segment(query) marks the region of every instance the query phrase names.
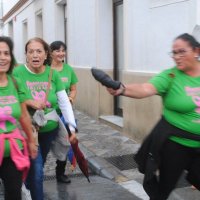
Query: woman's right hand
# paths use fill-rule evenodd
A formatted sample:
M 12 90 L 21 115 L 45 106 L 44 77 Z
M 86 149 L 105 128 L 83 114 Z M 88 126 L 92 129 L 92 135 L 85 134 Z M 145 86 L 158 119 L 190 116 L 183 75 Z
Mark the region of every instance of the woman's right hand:
M 26 103 L 27 106 L 30 107 L 35 108 L 33 109 L 39 110 L 44 109 L 46 106 L 44 102 L 45 101 L 39 100 L 27 100 Z
M 120 88 L 116 90 L 115 90 L 111 88 L 107 88 L 107 90 L 111 95 L 115 96 L 124 95 L 125 89 L 126 89 L 124 85 L 121 83 Z
M 77 141 L 77 138 L 75 133 L 73 132 L 72 132 L 70 137 L 69 138 L 70 143 L 73 144 Z

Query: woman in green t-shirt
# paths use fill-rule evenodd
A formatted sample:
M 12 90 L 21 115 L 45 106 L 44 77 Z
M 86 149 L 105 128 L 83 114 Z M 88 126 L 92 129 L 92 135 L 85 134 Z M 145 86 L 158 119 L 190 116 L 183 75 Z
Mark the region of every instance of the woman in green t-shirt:
M 0 177 L 3 181 L 5 190 L 5 200 L 15 199 L 17 200 L 21 200 L 21 190 L 23 177 L 23 171 L 27 171 L 29 169 L 30 163 L 28 155 L 25 154 L 26 148 L 26 140 L 22 137 L 18 128 L 18 122 L 20 123 L 27 137 L 27 142 L 31 158 L 35 158 L 37 154 L 37 147 L 33 135 L 32 131 L 31 122 L 26 106 L 21 96 L 24 92 L 23 88 L 19 85 L 16 87 L 14 80 L 10 75 L 15 64 L 15 61 L 13 53 L 13 44 L 10 38 L 5 36 L 1 36 L 0 39 L 0 144 Z
M 72 67 L 69 65 L 63 62 L 65 58 L 66 52 L 66 44 L 61 41 L 55 41 L 50 44 L 52 60 L 51 67 L 56 70 L 57 70 L 60 75 L 62 81 L 64 85 L 66 91 L 70 101 L 72 105 L 74 101 L 76 96 L 77 91 L 76 89 L 76 85 L 78 81 L 77 77 Z M 67 156 L 66 154 L 66 159 L 65 161 L 57 160 L 56 163 L 56 178 L 58 182 L 65 183 L 69 183 L 71 182 L 67 175 L 65 173 L 65 169 L 67 161 Z M 66 153 L 67 155 L 67 151 L 66 149 Z M 59 113 L 61 112 L 59 111 L 58 111 Z
M 36 110 L 44 110 L 45 114 L 47 114 L 54 110 L 60 109 L 65 120 L 70 123 L 69 127 L 73 135 L 69 139 L 70 143 L 76 139 L 75 130 L 76 125 L 71 105 L 58 73 L 56 70 L 53 70 L 51 79 L 50 83 L 50 87 L 48 87 L 49 83 L 50 69 L 49 65 L 48 65 L 51 58 L 49 45 L 41 38 L 33 38 L 28 41 L 25 46 L 26 60 L 28 64 L 17 66 L 14 70 L 13 75 L 18 78 L 21 78 L 21 83 L 27 92 L 26 99 L 29 98 L 26 103 L 29 108 L 31 115 Z M 39 129 L 38 138 L 39 145 L 37 158 L 31 161 L 31 166 L 26 184 L 31 193 L 32 200 L 43 200 L 43 169 L 46 159 L 48 152 L 50 151 L 50 147 L 58 132 L 58 122 L 55 120 L 48 120 L 46 124 Z M 48 95 L 46 99 L 46 92 L 49 89 Z
M 143 144 L 137 155 L 137 161 L 143 159 L 142 156 L 144 156 L 144 167 L 141 171 L 145 174 L 144 183 L 144 188 L 150 197 L 151 200 L 166 200 L 173 189 L 174 189 L 179 178 L 184 170 L 188 170 L 187 180 L 191 182 L 200 191 L 200 105 L 200 64 L 199 60 L 200 52 L 200 45 L 193 36 L 186 33 L 177 37 L 173 43 L 171 55 L 176 64 L 176 66 L 170 69 L 165 70 L 151 79 L 148 83 L 136 84 L 121 84 L 120 88 L 116 90 L 110 88 L 106 89 L 113 95 L 116 96 L 121 95 L 133 98 L 139 99 L 156 95 L 161 95 L 163 102 L 163 117 L 152 132 L 147 138 Z M 157 169 L 159 170 L 158 177 L 155 174 Z M 142 153 L 147 153 L 146 157 Z M 139 169 L 141 169 L 141 165 L 139 163 Z

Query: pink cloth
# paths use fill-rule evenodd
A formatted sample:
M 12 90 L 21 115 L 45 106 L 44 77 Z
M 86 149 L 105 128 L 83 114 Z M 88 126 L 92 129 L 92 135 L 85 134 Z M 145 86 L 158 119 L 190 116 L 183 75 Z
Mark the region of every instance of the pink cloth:
M 0 134 L 0 147 L 4 147 L 4 140 L 7 139 L 9 140 L 10 144 L 10 155 L 12 160 L 15 164 L 16 168 L 20 171 L 23 171 L 23 181 L 25 180 L 28 173 L 28 171 L 30 167 L 30 160 L 29 160 L 27 144 L 24 137 L 21 135 L 19 129 L 16 129 L 10 133 L 6 134 Z M 3 160 L 4 154 L 4 148 L 0 148 L 0 165 L 1 165 Z M 21 141 L 23 145 L 23 151 L 20 150 L 18 145 L 16 141 L 16 139 L 22 140 Z

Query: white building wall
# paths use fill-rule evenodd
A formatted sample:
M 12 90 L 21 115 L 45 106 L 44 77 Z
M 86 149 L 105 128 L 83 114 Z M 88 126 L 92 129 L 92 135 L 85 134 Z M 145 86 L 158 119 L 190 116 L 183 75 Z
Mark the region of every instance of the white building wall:
M 180 34 L 186 32 L 192 33 L 193 30 L 197 21 L 197 9 L 196 0 L 174 1 L 171 0 L 169 4 L 165 5 L 161 5 L 157 7 L 152 7 L 151 0 L 136 1 L 138 0 L 128 0 L 124 2 L 125 12 L 124 22 L 125 34 L 125 68 L 128 70 L 144 72 L 157 72 L 174 64 L 167 54 L 171 49 L 171 45 L 174 38 Z
M 124 0 L 124 55 L 124 67 L 126 71 L 153 72 L 157 72 L 174 64 L 167 54 L 171 49 L 172 40 L 178 35 L 184 32 L 192 32 L 196 24 L 200 22 L 198 10 L 199 0 L 170 0 L 166 1 L 160 0 Z M 87 67 L 96 66 L 102 68 L 113 69 L 113 23 L 112 0 L 67 0 L 67 24 L 68 62 L 75 66 Z M 28 38 L 36 36 L 35 13 L 42 9 L 43 23 L 43 38 L 49 43 L 55 40 L 61 40 L 65 41 L 64 18 L 64 6 L 56 4 L 54 0 L 36 0 L 30 2 L 19 11 L 8 19 L 5 24 L 4 30 L 4 34 L 8 34 L 8 22 L 13 19 L 14 37 L 15 46 L 17 46 L 16 55 L 20 63 L 24 58 L 23 42 L 22 25 L 23 21 L 27 19 L 28 27 Z M 15 1 L 11 0 L 10 5 Z M 62 3 L 66 1 L 62 0 Z M 5 6 L 7 10 L 9 9 Z
M 112 5 L 112 1 L 104 0 L 97 0 L 95 9 L 96 15 L 96 28 L 95 26 L 96 34 L 96 65 L 94 66 L 101 68 L 112 69 L 113 67 L 113 20 Z
M 96 35 L 95 30 L 96 24 L 95 26 L 96 21 L 95 20 L 96 16 L 95 9 L 95 1 L 93 0 L 84 0 L 86 1 L 79 0 L 73 1 L 75 0 L 68 0 L 68 13 L 69 17 L 68 24 L 68 38 L 70 38 L 70 40 L 68 40 L 68 44 L 69 62 L 70 63 L 74 65 L 83 67 L 94 66 L 96 63 Z
M 97 117 L 102 114 L 113 114 L 113 98 L 91 76 L 90 67 L 95 67 L 102 68 L 111 75 L 113 75 L 114 62 L 113 35 L 113 0 L 30 0 L 25 5 L 5 22 L 4 35 L 9 33 L 8 23 L 13 19 L 13 28 L 14 32 L 13 37 L 15 45 L 15 54 L 18 62 L 24 62 L 23 26 L 23 22 L 26 21 L 28 26 L 28 39 L 35 37 L 37 32 L 36 21 L 36 13 L 41 10 L 43 22 L 43 38 L 49 43 L 55 40 L 61 40 L 65 41 L 65 31 L 67 35 L 67 45 L 68 63 L 74 67 L 79 79 L 76 104 L 77 108 L 93 116 Z M 200 40 L 200 0 L 123 0 L 123 8 L 123 28 L 124 44 L 124 70 L 122 71 L 123 83 L 136 81 L 141 82 L 146 81 L 151 77 L 152 73 L 158 72 L 173 65 L 172 59 L 167 54 L 171 49 L 173 39 L 180 34 L 185 32 L 194 33 Z M 145 133 L 149 131 L 156 117 L 160 117 L 159 101 L 157 99 L 145 100 L 140 103 L 131 99 L 125 98 L 122 103 L 122 107 L 124 111 L 124 129 L 130 136 L 129 132 L 137 137 L 141 138 L 141 134 Z M 67 19 L 67 28 L 64 27 L 65 21 L 65 16 Z M 150 120 L 147 113 L 153 113 Z M 140 123 L 147 118 L 147 124 Z M 67 3 L 66 9 L 64 9 L 63 3 Z
M 113 33 L 112 10 L 112 0 L 84 0 L 86 1 L 78 0 L 69 0 L 67 6 L 68 12 L 68 39 L 68 47 L 69 63 L 75 66 L 84 67 L 94 67 L 107 68 L 111 69 L 113 66 Z

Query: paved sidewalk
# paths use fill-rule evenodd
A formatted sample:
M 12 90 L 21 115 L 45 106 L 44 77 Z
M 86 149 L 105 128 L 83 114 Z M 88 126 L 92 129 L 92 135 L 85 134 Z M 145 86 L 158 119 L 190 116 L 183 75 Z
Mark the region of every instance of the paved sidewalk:
M 91 172 L 91 176 L 94 176 L 94 173 L 101 176 L 109 179 L 117 183 L 123 187 L 128 190 L 139 198 L 145 200 L 149 199 L 143 189 L 142 184 L 143 175 L 139 173 L 133 159 L 133 156 L 137 151 L 140 145 L 134 141 L 127 137 L 122 135 L 120 132 L 101 122 L 92 118 L 85 114 L 76 110 L 75 111 L 75 116 L 78 121 L 78 125 L 79 133 L 76 134 L 79 140 L 79 146 L 83 152 L 88 161 Z M 200 195 L 199 191 L 190 189 L 192 188 L 182 181 L 181 186 L 173 192 L 169 199 L 170 200 L 189 200 L 187 199 L 200 200 Z M 55 159 L 50 152 L 48 156 L 44 171 L 46 180 L 52 180 L 54 183 L 55 177 Z M 75 171 L 70 173 L 69 164 L 68 164 L 66 172 L 71 176 L 81 176 L 81 172 L 77 166 Z M 0 200 L 3 196 L 2 189 L 0 189 Z
M 130 155 L 129 161 L 132 162 L 128 164 L 130 164 L 134 162 L 132 154 L 135 154 L 138 149 L 139 145 L 134 141 L 129 138 L 124 136 L 118 131 L 105 124 L 102 123 L 97 120 L 95 120 L 79 111 L 75 111 L 75 115 L 78 120 L 78 125 L 79 133 L 77 134 L 80 141 L 80 146 L 87 158 L 90 166 L 93 171 L 102 176 L 108 178 L 117 182 L 126 181 L 130 180 L 129 177 L 125 176 L 119 168 L 123 168 L 122 164 L 126 164 L 126 156 Z M 124 166 L 125 169 L 129 166 Z M 114 165 L 110 163 L 116 164 Z
M 77 134 L 79 139 L 81 149 L 84 153 L 89 163 L 90 168 L 97 174 L 101 176 L 109 179 L 120 184 L 120 185 L 136 195 L 140 198 L 144 200 L 148 200 L 149 198 L 144 191 L 142 185 L 143 175 L 140 173 L 138 171 L 134 161 L 133 156 L 137 151 L 140 145 L 133 140 L 123 135 L 118 131 L 103 123 L 90 117 L 83 113 L 76 110 L 75 115 L 78 121 L 78 125 L 79 133 Z M 200 198 L 200 193 L 196 190 L 192 190 L 190 186 L 182 179 L 179 184 L 177 189 L 173 192 L 169 199 L 170 200 L 184 200 L 188 199 L 199 200 Z

